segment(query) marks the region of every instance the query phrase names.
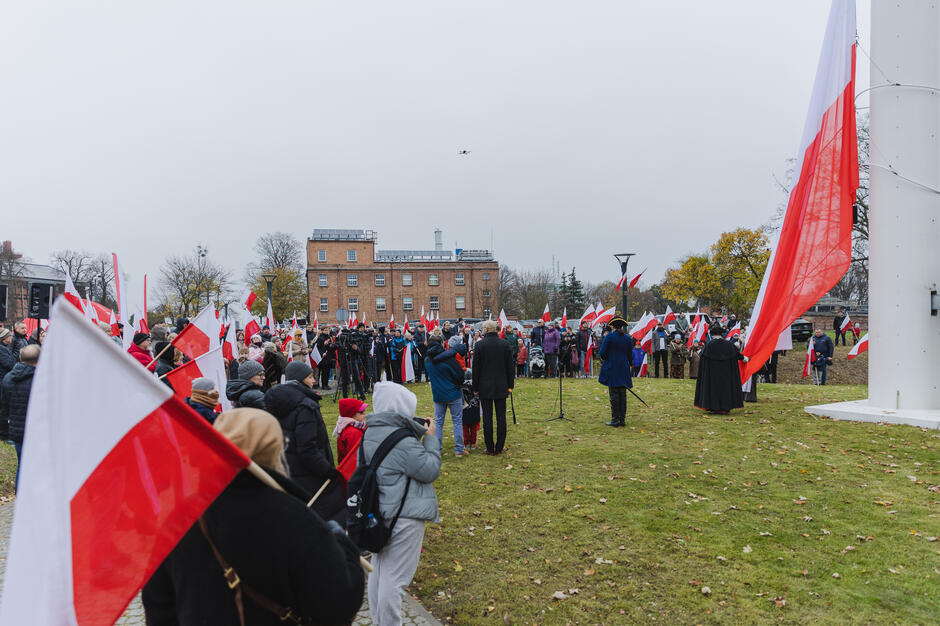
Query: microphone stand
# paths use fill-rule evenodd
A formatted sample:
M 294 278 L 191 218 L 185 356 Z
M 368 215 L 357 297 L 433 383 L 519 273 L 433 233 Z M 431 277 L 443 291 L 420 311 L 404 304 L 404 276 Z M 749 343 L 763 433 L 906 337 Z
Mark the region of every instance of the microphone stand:
M 561 373 L 556 364 L 555 372 L 558 377 L 559 383 L 559 415 L 542 421 L 545 422 L 560 420 L 568 421 L 573 423 L 574 419 L 565 416 L 563 409 L 563 386 Z

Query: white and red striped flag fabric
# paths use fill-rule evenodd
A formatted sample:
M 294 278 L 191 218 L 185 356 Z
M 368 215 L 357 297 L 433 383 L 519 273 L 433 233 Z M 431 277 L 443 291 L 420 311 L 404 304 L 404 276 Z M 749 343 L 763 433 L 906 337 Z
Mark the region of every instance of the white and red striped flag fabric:
M 237 358 L 238 354 L 235 325 L 236 324 L 232 323 L 227 326 L 222 344 L 224 358 L 231 361 Z M 224 390 L 220 390 L 222 393 Z
M 265 325 L 267 325 L 272 332 L 275 328 L 275 319 L 273 313 L 272 304 L 269 299 L 267 306 L 267 310 L 265 320 Z
M 67 302 L 58 302 L 53 306 L 52 325 L 35 375 L 28 412 L 21 472 L 0 609 L 0 623 L 46 626 L 113 624 L 184 534 L 239 471 L 249 465 L 250 460 L 108 338 L 92 326 Z
M 244 345 L 247 346 L 250 344 L 252 336 L 259 334 L 261 330 L 260 326 L 248 309 L 246 309 L 243 317 L 244 341 Z
M 651 350 L 651 347 L 654 329 L 650 329 L 643 337 L 640 343 L 640 347 L 643 351 L 648 352 Z
M 796 180 L 791 190 L 779 238 L 773 249 L 753 311 L 744 353 L 751 360 L 741 365 L 741 381 L 746 381 L 767 361 L 784 329 L 832 288 L 848 270 L 851 259 L 853 205 L 859 182 L 855 104 L 855 56 L 856 22 L 854 0 L 833 0 L 808 112 L 797 157 Z
M 427 320 L 425 313 L 425 309 L 423 305 L 422 304 L 420 318 L 420 323 L 425 326 L 426 329 L 428 327 Z
M 810 375 L 811 370 L 811 366 L 815 358 L 815 353 L 814 346 L 815 338 L 811 337 L 808 343 L 808 347 L 803 370 L 802 373 L 801 378 L 804 378 Z
M 582 315 L 579 320 L 579 325 L 583 322 L 591 323 L 596 316 L 595 306 L 591 303 Z
M 852 360 L 861 353 L 867 351 L 869 344 L 868 333 L 864 334 L 850 351 L 847 356 L 848 360 Z
M 405 316 L 403 328 L 403 334 L 409 332 L 410 329 L 409 326 L 407 315 L 407 314 Z
M 741 323 L 737 322 L 730 330 L 724 339 L 731 340 L 735 336 L 740 336 L 742 328 L 741 327 Z
M 672 310 L 670 305 L 667 305 L 666 312 L 665 310 L 664 318 L 662 323 L 664 326 L 669 323 L 676 320 L 677 318 L 675 314 Z
M 315 312 L 315 316 L 313 322 L 313 327 L 315 331 L 319 331 L 319 326 L 317 312 Z
M 241 298 L 244 308 L 250 310 L 252 305 L 257 297 L 255 293 L 249 288 L 243 294 Z
M 190 397 L 192 389 L 192 381 L 197 378 L 204 377 L 212 379 L 216 384 L 216 388 L 220 394 L 220 402 L 222 410 L 228 410 L 233 407 L 225 394 L 225 388 L 227 379 L 221 346 L 183 364 L 167 373 L 166 377 L 172 386 L 175 393 L 181 398 Z
M 583 368 L 585 375 L 590 375 L 592 364 L 593 355 L 597 348 L 596 341 L 592 332 L 591 334 L 585 354 Z
M 504 310 L 505 309 L 501 309 L 499 315 L 498 320 L 497 320 L 500 328 L 505 327 L 508 323 L 508 318 Z
M 848 313 L 846 313 L 840 325 L 840 332 L 845 332 L 850 327 L 851 323 L 850 317 Z
M 171 342 L 174 346 L 191 359 L 195 358 L 218 346 L 218 340 L 221 330 L 220 323 L 216 317 L 214 307 L 210 305 L 202 310 Z M 249 340 L 246 331 L 246 342 Z
M 657 326 L 657 318 L 649 312 L 645 312 L 638 322 L 634 326 L 629 333 L 634 339 L 640 339 Z
M 123 296 L 122 281 L 118 259 L 116 253 L 112 253 L 113 270 L 116 301 L 118 308 L 117 316 L 119 321 L 126 324 L 128 322 L 125 318 L 129 313 L 126 309 Z
M 87 316 L 85 305 L 72 280 L 68 272 L 65 272 L 65 285 L 64 296 L 70 303 Z
M 395 327 L 394 314 L 391 314 L 390 316 L 389 325 L 389 329 L 394 331 Z
M 627 274 L 626 272 L 622 274 L 615 287 L 615 291 L 620 290 L 625 282 L 627 281 Z
M 316 368 L 322 360 L 322 356 L 319 349 L 319 345 L 314 341 L 313 348 L 309 355 L 310 360 L 312 368 Z
M 638 372 L 638 377 L 644 377 L 648 375 L 648 359 L 650 353 L 646 352 Z
M 566 305 L 563 310 L 563 313 L 561 321 L 561 325 L 562 327 L 567 329 L 567 314 Z
M 401 378 L 402 382 L 409 382 L 415 379 L 414 365 L 412 359 L 411 341 L 405 343 L 405 348 L 403 352 L 401 370 Z
M 649 268 L 644 268 L 644 270 L 643 270 L 632 279 L 631 280 L 629 284 L 629 288 L 634 288 L 638 282 L 640 278 L 645 272 Z
M 598 314 L 593 322 L 592 326 L 598 326 L 604 324 L 608 322 L 614 318 L 616 314 L 616 307 L 614 306 Z
M 550 315 L 549 304 L 547 303 L 544 310 L 542 315 L 541 318 L 545 323 L 549 322 L 551 318 Z

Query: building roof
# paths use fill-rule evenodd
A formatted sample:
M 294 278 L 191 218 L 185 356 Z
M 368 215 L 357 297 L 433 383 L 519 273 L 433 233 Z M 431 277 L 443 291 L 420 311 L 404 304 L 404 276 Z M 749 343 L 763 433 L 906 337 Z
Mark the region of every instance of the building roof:
M 61 283 L 65 283 L 65 273 L 47 265 L 23 262 L 19 264 L 22 269 L 19 273 L 18 279 L 26 281 L 43 281 Z
M 355 229 L 315 229 L 310 239 L 321 241 L 375 241 L 377 233 L 371 230 Z
M 452 262 L 454 256 L 452 252 L 448 250 L 377 250 L 375 262 L 412 262 L 416 261 L 427 262 Z

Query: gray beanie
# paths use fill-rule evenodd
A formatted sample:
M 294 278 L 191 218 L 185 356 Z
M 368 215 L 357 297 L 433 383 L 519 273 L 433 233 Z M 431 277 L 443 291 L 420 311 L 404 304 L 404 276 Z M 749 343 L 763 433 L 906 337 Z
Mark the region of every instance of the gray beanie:
M 303 361 L 292 361 L 286 366 L 285 373 L 285 377 L 287 381 L 302 381 L 312 374 L 312 368 Z
M 239 365 L 238 372 L 240 380 L 248 380 L 254 376 L 263 373 L 264 369 L 261 364 L 254 360 L 249 359 Z
M 216 386 L 215 381 L 209 378 L 205 377 L 201 377 L 193 380 L 192 383 L 192 390 L 198 390 L 207 392 L 211 391 L 216 390 Z

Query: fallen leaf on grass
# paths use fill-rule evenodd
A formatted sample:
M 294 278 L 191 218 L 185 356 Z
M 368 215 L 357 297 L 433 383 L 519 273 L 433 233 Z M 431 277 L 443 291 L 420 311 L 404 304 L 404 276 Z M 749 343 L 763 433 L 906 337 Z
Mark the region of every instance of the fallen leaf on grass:
M 703 595 L 707 595 L 705 596 L 711 595 L 712 592 L 710 588 L 706 586 L 703 586 L 700 591 Z
M 750 553 L 754 550 L 753 549 L 751 546 L 747 545 L 742 548 L 742 552 L 748 554 L 746 553 Z
M 772 536 L 773 535 L 769 532 L 765 531 L 762 531 L 758 534 L 762 537 Z
M 455 565 L 454 567 L 454 571 L 458 572 L 463 571 L 463 567 L 460 565 L 458 561 L 454 560 Z
M 588 568 L 583 571 L 583 574 L 587 576 L 591 576 L 595 574 L 595 570 L 592 568 Z
M 775 605 L 775 606 L 779 608 L 783 608 L 786 604 L 786 600 L 783 596 L 780 596 L 776 597 L 771 600 Z
M 556 591 L 552 596 L 553 601 L 554 600 L 561 601 L 568 599 L 569 596 L 567 595 L 562 591 Z

